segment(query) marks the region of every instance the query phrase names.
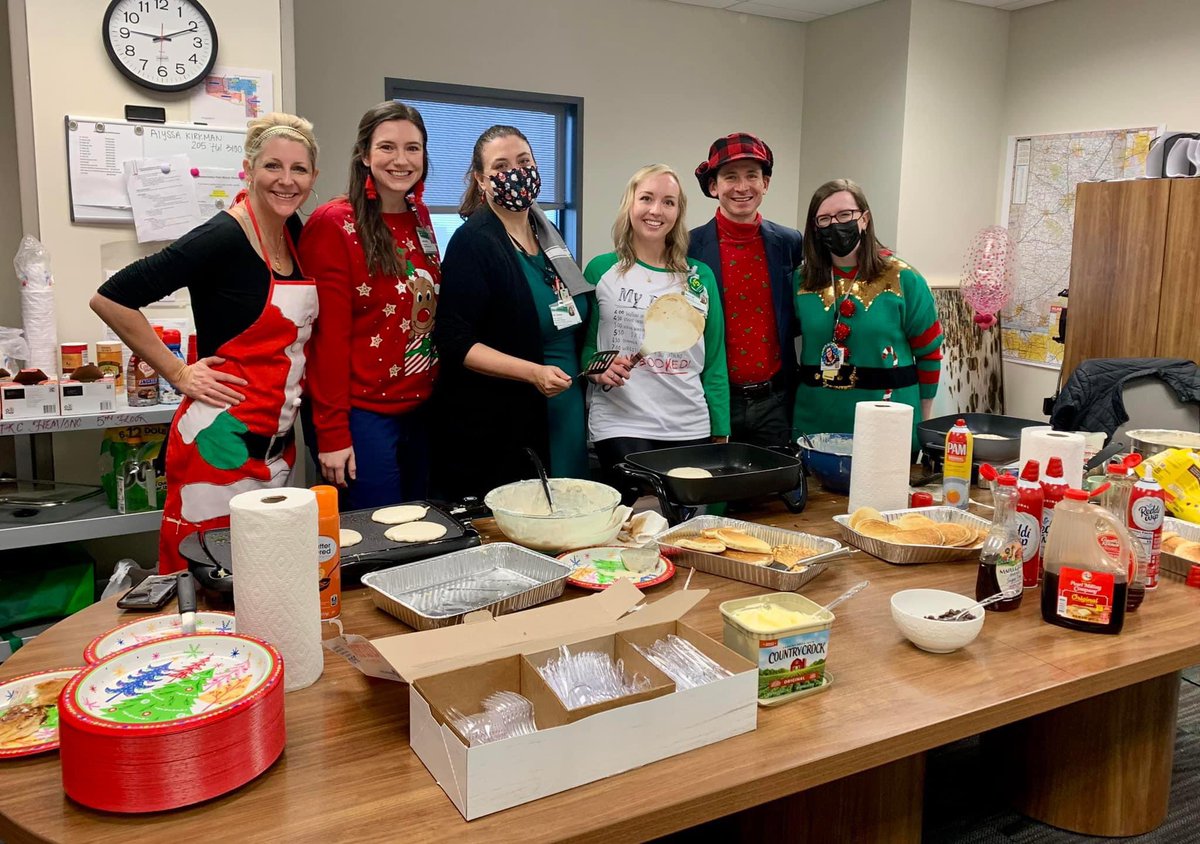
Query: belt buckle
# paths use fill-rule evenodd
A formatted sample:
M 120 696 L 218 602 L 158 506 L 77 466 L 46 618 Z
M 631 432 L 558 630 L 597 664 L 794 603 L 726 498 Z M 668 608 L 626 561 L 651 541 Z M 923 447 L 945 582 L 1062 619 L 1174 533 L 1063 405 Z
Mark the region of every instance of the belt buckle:
M 849 373 L 845 383 L 835 383 L 827 378 L 820 381 L 821 386 L 825 388 L 839 390 L 846 390 L 854 388 L 857 382 L 857 367 L 853 366 L 849 366 Z

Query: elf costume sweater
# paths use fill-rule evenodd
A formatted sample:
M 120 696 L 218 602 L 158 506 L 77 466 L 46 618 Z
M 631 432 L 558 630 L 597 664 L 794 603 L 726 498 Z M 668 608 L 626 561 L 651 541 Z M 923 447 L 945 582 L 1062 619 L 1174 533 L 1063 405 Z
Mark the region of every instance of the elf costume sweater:
M 380 414 L 403 414 L 429 399 L 437 371 L 437 354 L 431 339 L 441 281 L 438 256 L 426 256 L 416 229 L 423 227 L 432 243 L 433 229 L 424 208 L 383 215 L 400 253 L 405 277 L 370 276 L 357 232 L 351 204 L 343 197 L 318 207 L 304 228 L 299 246 L 300 260 L 306 272 L 316 279 L 320 310 L 308 348 L 308 392 L 312 405 L 320 452 L 332 452 L 352 446 L 348 415 L 352 406 Z

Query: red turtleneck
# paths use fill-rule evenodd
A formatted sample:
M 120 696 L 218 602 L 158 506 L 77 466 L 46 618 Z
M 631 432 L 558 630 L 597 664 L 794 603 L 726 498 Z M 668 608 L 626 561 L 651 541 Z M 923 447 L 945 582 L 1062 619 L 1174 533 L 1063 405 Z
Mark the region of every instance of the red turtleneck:
M 716 213 L 725 316 L 727 358 L 730 382 L 738 386 L 769 381 L 780 370 L 781 360 L 765 246 L 760 231 L 761 215 L 757 215 L 753 223 L 740 223 L 730 220 L 718 209 Z

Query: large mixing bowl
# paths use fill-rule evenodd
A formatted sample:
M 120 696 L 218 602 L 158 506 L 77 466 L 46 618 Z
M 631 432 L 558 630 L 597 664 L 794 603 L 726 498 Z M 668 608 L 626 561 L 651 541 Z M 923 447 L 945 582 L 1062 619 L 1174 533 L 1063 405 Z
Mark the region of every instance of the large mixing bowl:
M 1129 441 L 1131 448 L 1144 457 L 1150 457 L 1173 448 L 1185 448 L 1200 452 L 1200 434 L 1181 430 L 1151 429 L 1137 429 L 1126 431 L 1125 436 Z
M 621 493 L 610 486 L 586 480 L 553 478 L 549 482 L 556 509 L 550 513 L 540 480 L 517 481 L 494 489 L 485 496 L 485 503 L 491 510 L 498 526 L 508 539 L 525 547 L 544 552 L 559 552 L 606 544 L 614 538 L 630 512 L 630 508 L 621 506 Z
M 798 440 L 803 464 L 809 473 L 816 476 L 826 490 L 841 494 L 849 494 L 853 435 L 848 433 L 817 433 Z

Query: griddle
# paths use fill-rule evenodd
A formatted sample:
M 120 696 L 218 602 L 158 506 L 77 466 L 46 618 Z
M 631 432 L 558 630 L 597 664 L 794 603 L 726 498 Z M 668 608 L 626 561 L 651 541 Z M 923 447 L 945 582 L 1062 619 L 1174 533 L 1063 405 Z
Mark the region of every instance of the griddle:
M 720 502 L 737 501 L 778 494 L 793 513 L 802 512 L 807 502 L 807 486 L 799 458 L 785 449 L 773 449 L 742 443 L 713 443 L 632 453 L 613 469 L 648 484 L 659 499 L 663 514 L 672 525 L 693 517 L 696 506 Z M 682 467 L 701 468 L 713 473 L 711 478 L 682 478 L 669 476 L 669 470 Z
M 1007 437 L 1003 440 L 974 439 L 973 460 L 974 465 L 986 462 L 996 465 L 1008 464 L 1019 458 L 1021 433 L 1024 428 L 1045 425 L 1045 422 L 983 413 L 968 413 L 945 416 L 921 422 L 918 426 L 918 435 L 922 449 L 936 464 L 940 464 L 944 456 L 946 435 L 959 419 L 963 419 L 974 434 L 989 434 Z
M 371 516 L 378 508 L 344 512 L 340 514 L 340 528 L 357 530 L 364 538 L 361 543 L 341 551 L 342 586 L 357 586 L 363 574 L 381 568 L 400 565 L 480 545 L 480 536 L 476 530 L 448 513 L 444 508 L 426 501 L 404 502 L 427 507 L 426 521 L 444 525 L 447 529 L 446 535 L 438 540 L 419 543 L 398 543 L 387 539 L 383 533 L 392 526 L 372 521 Z M 233 569 L 229 528 L 204 531 L 187 537 L 180 543 L 180 553 L 189 560 L 189 568 L 204 587 L 220 592 L 232 592 Z

